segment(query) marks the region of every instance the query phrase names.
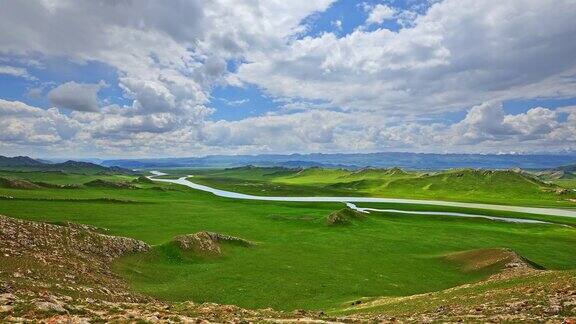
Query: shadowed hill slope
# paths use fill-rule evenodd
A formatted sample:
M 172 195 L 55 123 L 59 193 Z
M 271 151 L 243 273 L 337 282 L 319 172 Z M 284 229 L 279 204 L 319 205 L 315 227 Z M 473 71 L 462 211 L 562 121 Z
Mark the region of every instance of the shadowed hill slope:
M 93 174 L 134 174 L 138 173 L 128 169 L 114 166 L 108 167 L 92 163 L 70 160 L 60 163 L 47 163 L 24 156 L 10 157 L 0 156 L 0 169 L 26 171 L 51 171 L 55 172 L 57 171 L 70 173 Z
M 22 156 L 10 157 L 0 156 L 0 167 L 13 167 L 34 166 L 38 166 L 43 165 L 43 163 L 26 156 Z

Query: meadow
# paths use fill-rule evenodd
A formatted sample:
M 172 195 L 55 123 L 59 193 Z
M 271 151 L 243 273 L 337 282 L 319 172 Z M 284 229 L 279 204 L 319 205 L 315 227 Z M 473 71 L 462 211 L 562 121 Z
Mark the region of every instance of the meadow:
M 361 297 L 400 296 L 435 291 L 483 279 L 500 269 L 491 267 L 468 271 L 445 257 L 454 252 L 484 248 L 510 248 L 529 260 L 547 269 L 566 270 L 576 268 L 576 228 L 555 225 L 518 224 L 443 216 L 424 216 L 387 213 L 374 213 L 343 226 L 331 226 L 325 220 L 329 214 L 344 207 L 342 203 L 304 203 L 248 201 L 228 199 L 176 185 L 138 181 L 135 175 L 94 175 L 36 172 L 4 172 L 1 176 L 43 182 L 82 184 L 98 178 L 111 182 L 131 182 L 131 188 L 83 187 L 69 189 L 27 189 L 0 188 L 0 214 L 21 218 L 53 222 L 70 221 L 108 229 L 107 234 L 132 237 L 154 245 L 151 253 L 130 255 L 117 261 L 114 268 L 137 291 L 170 301 L 218 302 L 252 308 L 272 307 L 280 310 L 319 309 L 336 312 Z M 348 175 L 331 173 L 303 179 L 294 178 L 292 171 L 278 170 L 272 177 L 269 170 L 244 168 L 239 170 L 206 170 L 195 172 L 194 181 L 217 184 L 240 191 L 262 193 L 324 194 L 330 190 L 337 192 L 351 192 L 346 188 L 317 189 L 333 185 L 335 180 Z M 239 237 L 254 242 L 254 246 L 247 247 L 223 243 L 223 254 L 219 256 L 189 255 L 172 243 L 175 235 L 209 231 Z M 576 219 L 478 210 L 472 212 L 505 217 L 527 217 L 576 225 Z M 413 209 L 432 208 L 428 206 L 377 204 L 377 208 Z M 188 174 L 190 170 L 173 171 L 172 178 Z M 254 180 L 266 187 L 240 185 Z M 404 174 L 389 174 L 390 178 L 413 176 Z M 533 204 L 549 204 L 547 200 Z M 371 179 L 378 182 L 378 174 Z M 352 177 L 350 182 L 360 180 Z

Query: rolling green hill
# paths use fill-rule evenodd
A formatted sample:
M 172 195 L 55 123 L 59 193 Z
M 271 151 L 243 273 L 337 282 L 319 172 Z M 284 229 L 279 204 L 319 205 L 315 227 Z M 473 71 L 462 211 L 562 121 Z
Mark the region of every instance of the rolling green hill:
M 518 172 L 510 171 L 470 170 L 467 169 L 463 170 L 456 170 L 406 179 L 398 179 L 390 182 L 380 188 L 373 189 L 375 192 L 384 193 L 406 194 L 412 196 L 446 198 L 452 196 L 473 198 L 478 197 L 492 198 L 500 200 L 511 199 L 516 199 L 522 197 L 541 197 L 545 198 L 549 192 L 553 190 L 555 186 L 543 182 L 537 179 Z
M 354 170 L 313 168 L 303 169 L 262 168 L 251 167 L 220 170 L 205 170 L 198 172 L 188 169 L 185 174 L 194 174 L 192 181 L 217 188 L 257 195 L 323 196 L 334 195 L 434 199 L 505 204 L 576 206 L 572 199 L 576 199 L 576 192 L 566 190 L 558 183 L 546 182 L 531 174 L 518 170 L 489 170 L 459 169 L 427 173 L 402 170 L 398 168 L 384 169 L 368 169 Z

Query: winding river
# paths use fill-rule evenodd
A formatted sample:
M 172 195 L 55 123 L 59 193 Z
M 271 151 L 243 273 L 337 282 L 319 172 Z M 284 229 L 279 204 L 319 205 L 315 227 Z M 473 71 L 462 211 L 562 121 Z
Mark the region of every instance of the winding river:
M 154 181 L 172 183 L 186 186 L 194 189 L 212 193 L 217 196 L 228 198 L 237 199 L 268 201 L 297 202 L 336 202 L 345 203 L 348 207 L 358 211 L 367 213 L 371 211 L 378 212 L 384 212 L 408 214 L 448 216 L 478 218 L 517 223 L 544 224 L 552 224 L 554 223 L 530 219 L 497 217 L 493 216 L 463 213 L 447 212 L 421 211 L 412 211 L 389 209 L 363 208 L 355 205 L 354 203 L 392 203 L 445 206 L 516 212 L 523 213 L 555 216 L 568 217 L 576 217 L 576 210 L 572 210 L 548 208 L 513 206 L 473 203 L 427 200 L 392 198 L 364 197 L 302 197 L 280 196 L 260 196 L 238 193 L 214 188 L 192 182 L 186 179 L 193 176 L 188 176 L 177 179 L 158 179 L 157 176 L 168 175 L 158 171 L 150 171 L 154 175 L 147 177 Z

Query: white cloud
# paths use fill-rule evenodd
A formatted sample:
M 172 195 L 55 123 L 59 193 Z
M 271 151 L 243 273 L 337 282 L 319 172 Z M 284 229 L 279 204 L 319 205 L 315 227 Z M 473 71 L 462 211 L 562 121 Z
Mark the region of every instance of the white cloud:
M 223 98 L 218 98 L 222 101 L 227 105 L 230 106 L 237 106 L 242 105 L 249 102 L 251 100 L 247 99 L 231 100 L 230 100 Z
M 576 118 L 576 112 L 571 112 L 566 121 L 561 122 L 556 111 L 541 107 L 530 108 L 527 112 L 514 115 L 506 115 L 501 104 L 488 103 L 473 107 L 468 113 L 465 119 L 451 126 L 443 136 L 444 140 L 456 145 L 477 145 L 479 150 L 492 150 L 497 147 L 509 147 L 514 151 L 523 151 L 530 152 L 530 150 L 555 151 L 571 151 L 576 143 L 576 125 L 570 120 Z
M 35 77 L 31 76 L 25 68 L 10 66 L 4 65 L 0 65 L 0 74 L 10 75 L 12 76 L 19 77 L 31 80 L 35 80 Z
M 284 50 L 273 52 L 266 56 L 254 58 L 239 68 L 238 77 L 245 82 L 260 86 L 273 96 L 325 101 L 348 110 L 385 111 L 389 113 L 424 114 L 461 110 L 485 101 L 545 97 L 574 97 L 576 92 L 573 81 L 576 74 L 576 56 L 568 54 L 576 52 L 576 42 L 566 41 L 576 34 L 576 13 L 573 1 L 567 0 L 546 1 L 514 0 L 502 2 L 467 0 L 446 0 L 431 6 L 427 12 L 415 18 L 413 24 L 396 32 L 385 29 L 367 30 L 359 29 L 343 37 L 328 33 L 315 37 L 307 37 L 288 43 Z M 545 16 L 547 23 L 541 24 Z
M 488 102 L 474 107 L 469 111 L 464 120 L 452 126 L 453 131 L 450 135 L 452 138 L 451 142 L 466 144 L 478 143 L 486 140 L 500 138 L 507 136 L 516 134 L 516 130 L 508 125 L 504 121 L 505 115 L 501 103 Z
M 342 21 L 340 20 L 335 20 L 331 22 L 331 24 L 336 30 L 341 31 L 342 29 Z
M 26 92 L 25 96 L 34 99 L 41 99 L 43 96 L 43 92 L 44 92 L 43 88 L 39 87 L 33 87 L 35 88 L 31 88 Z
M 0 99 L 0 116 L 38 116 L 41 114 L 42 110 L 38 108 L 27 105 L 21 102 L 15 101 L 9 101 Z
M 561 122 L 554 110 L 540 107 L 531 108 L 525 113 L 510 115 L 505 113 L 501 104 L 491 102 L 476 106 L 469 110 L 464 119 L 454 124 L 436 123 L 420 120 L 412 120 L 402 117 L 397 118 L 366 112 L 349 113 L 323 110 L 301 112 L 282 115 L 273 114 L 236 121 L 207 122 L 202 130 L 201 143 L 236 153 L 268 152 L 272 153 L 289 152 L 349 152 L 400 151 L 435 152 L 462 152 L 485 153 L 504 151 L 526 152 L 543 151 L 555 152 L 562 151 L 572 151 L 576 144 L 576 111 L 569 115 L 568 120 Z
M 60 108 L 64 108 L 72 110 L 94 112 L 98 111 L 98 99 L 97 95 L 100 89 L 104 87 L 105 83 L 101 82 L 97 84 L 89 84 L 77 83 L 72 81 L 60 85 L 48 92 L 48 98 L 52 104 Z
M 130 103 L 125 106 L 110 105 L 98 108 L 98 85 L 71 82 L 54 88 L 48 95 L 53 105 L 75 111 L 45 110 L 18 102 L 0 100 L 0 148 L 20 152 L 26 148 L 58 143 L 52 154 L 62 152 L 110 155 L 174 155 L 303 151 L 364 151 L 395 150 L 477 152 L 495 152 L 505 150 L 567 150 L 576 146 L 576 110 L 569 108 L 555 110 L 537 106 L 521 114 L 507 115 L 500 105 L 502 101 L 542 97 L 575 97 L 576 43 L 570 41 L 576 33 L 576 14 L 572 0 L 512 0 L 503 2 L 468 0 L 447 0 L 433 4 L 429 9 L 397 12 L 385 5 L 370 6 L 366 23 L 376 25 L 393 18 L 404 28 L 396 32 L 381 28 L 362 28 L 342 37 L 332 33 L 303 37 L 308 27 L 302 21 L 310 15 L 328 8 L 334 1 L 175 0 L 169 6 L 154 0 L 128 1 L 91 1 L 87 0 L 21 1 L 0 0 L 0 54 L 11 58 L 1 60 L 0 73 L 24 77 L 29 72 L 9 64 L 40 67 L 43 60 L 58 58 L 81 64 L 94 61 L 106 64 L 117 73 L 119 86 Z M 214 111 L 209 107 L 212 87 L 220 84 L 258 86 L 281 105 L 281 112 L 237 121 L 211 121 L 206 118 Z M 437 122 L 447 112 L 468 110 L 465 118 L 457 123 Z M 237 74 L 227 71 L 227 60 L 239 64 Z
M 22 103 L 17 101 L 13 102 L 0 99 L 0 130 L 0 142 L 7 143 L 14 145 L 43 145 L 54 144 L 64 140 L 69 139 L 79 130 L 80 124 L 69 118 L 59 113 L 57 109 L 53 109 L 45 110 Z
M 183 112 L 208 104 L 210 90 L 214 83 L 221 82 L 226 75 L 226 59 L 240 59 L 250 51 L 262 53 L 272 50 L 284 43 L 286 38 L 303 31 L 305 27 L 300 25 L 301 20 L 316 11 L 322 11 L 331 4 L 334 0 L 296 1 L 264 1 L 259 3 L 249 0 L 219 0 L 215 1 L 187 0 L 177 0 L 169 5 L 152 0 L 134 1 L 92 1 L 88 0 L 70 1 L 66 0 L 48 1 L 18 1 L 0 0 L 0 53 L 21 56 L 44 55 L 48 57 L 65 57 L 77 62 L 98 61 L 110 65 L 118 71 L 120 85 L 134 101 L 133 105 L 139 113 L 146 114 L 170 112 L 179 118 Z M 95 106 L 93 101 L 89 104 L 80 107 L 85 110 L 94 110 Z
M 522 114 L 506 116 L 503 121 L 504 124 L 509 125 L 518 132 L 529 138 L 534 138 L 551 133 L 551 132 L 559 127 L 560 123 L 557 121 L 558 117 L 556 112 L 542 107 L 535 107 Z
M 396 10 L 393 8 L 383 4 L 378 4 L 372 8 L 366 21 L 367 24 L 380 24 L 384 22 L 386 20 L 393 19 L 396 14 Z
M 169 113 L 134 114 L 131 107 L 104 106 L 99 113 L 75 111 L 67 115 L 54 108 L 45 110 L 27 105 L 23 103 L 0 100 L 0 126 L 3 130 L 0 136 L 0 142 L 5 152 L 20 152 L 26 148 L 50 145 L 55 149 L 45 154 L 57 155 L 60 151 L 69 154 L 135 156 L 155 155 L 186 156 L 193 152 L 197 154 L 247 153 L 407 151 L 426 152 L 467 152 L 484 153 L 504 151 L 526 152 L 543 151 L 569 151 L 576 147 L 576 111 L 570 112 L 567 118 L 561 120 L 555 111 L 540 107 L 533 108 L 524 113 L 512 115 L 504 113 L 500 104 L 490 103 L 479 105 L 471 109 L 461 121 L 451 124 L 364 112 L 351 113 L 325 110 L 303 111 L 286 114 L 272 114 L 235 121 L 203 121 L 194 125 L 193 121 L 203 120 L 207 112 L 200 108 L 187 114 L 193 116 L 191 121 L 182 120 Z

